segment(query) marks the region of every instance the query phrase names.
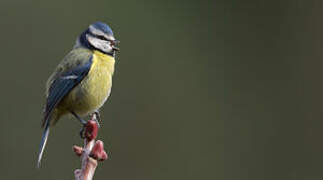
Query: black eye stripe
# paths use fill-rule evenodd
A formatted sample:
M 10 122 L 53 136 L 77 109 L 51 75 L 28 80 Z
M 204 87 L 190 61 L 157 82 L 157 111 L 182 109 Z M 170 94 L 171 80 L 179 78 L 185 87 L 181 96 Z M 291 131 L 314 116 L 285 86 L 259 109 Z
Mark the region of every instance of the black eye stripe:
M 103 40 L 108 40 L 103 36 L 96 36 L 97 38 Z

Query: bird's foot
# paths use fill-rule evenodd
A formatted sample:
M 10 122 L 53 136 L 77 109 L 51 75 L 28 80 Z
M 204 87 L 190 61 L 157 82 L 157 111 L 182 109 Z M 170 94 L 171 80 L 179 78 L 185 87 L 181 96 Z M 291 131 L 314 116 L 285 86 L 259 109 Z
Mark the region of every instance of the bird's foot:
M 90 118 L 93 120 L 95 120 L 99 128 L 100 128 L 100 123 L 98 123 L 102 120 L 101 119 L 99 111 L 96 111 L 90 115 Z
M 85 137 L 85 130 L 88 122 L 80 118 L 81 119 L 79 119 L 82 125 L 82 127 L 80 131 L 80 136 L 83 140 Z
M 83 125 L 80 131 L 80 135 L 81 139 L 85 139 L 85 134 L 86 124 L 83 124 Z
M 87 122 L 87 123 L 83 125 L 83 126 L 80 132 L 80 135 L 82 139 L 85 139 L 89 141 L 95 139 L 97 136 L 98 129 L 98 125 L 96 121 L 92 119 L 88 121 Z

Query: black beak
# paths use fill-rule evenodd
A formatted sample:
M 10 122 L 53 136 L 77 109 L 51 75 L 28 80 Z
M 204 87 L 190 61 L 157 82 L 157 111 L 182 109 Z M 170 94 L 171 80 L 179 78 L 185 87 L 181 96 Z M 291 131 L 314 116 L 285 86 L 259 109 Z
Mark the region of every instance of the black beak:
M 112 48 L 114 51 L 118 51 L 121 50 L 117 47 L 115 46 L 121 42 L 118 40 L 113 40 L 114 41 L 111 41 Z

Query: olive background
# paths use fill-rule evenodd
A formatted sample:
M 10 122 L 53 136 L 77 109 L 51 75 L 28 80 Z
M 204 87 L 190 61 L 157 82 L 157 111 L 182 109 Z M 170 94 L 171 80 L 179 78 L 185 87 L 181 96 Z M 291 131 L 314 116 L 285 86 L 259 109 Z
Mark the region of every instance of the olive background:
M 77 36 L 93 22 L 102 21 L 110 25 L 120 43 L 120 51 L 116 58 L 116 66 L 111 97 L 102 109 L 102 120 L 98 138 L 104 141 L 110 159 L 99 164 L 94 179 L 138 179 L 142 180 L 181 179 L 191 180 L 202 179 L 235 180 L 314 180 L 323 178 L 323 158 L 322 83 L 321 79 L 323 30 L 323 1 L 290 0 L 282 1 L 248 0 L 244 1 L 224 0 L 203 1 L 193 0 L 134 1 L 98 0 L 91 1 L 1 0 L 0 5 L 1 94 L 0 109 L 1 114 L 0 145 L 0 179 L 74 179 L 73 171 L 80 166 L 80 161 L 71 150 L 73 145 L 83 143 L 79 137 L 80 124 L 74 119 L 65 118 L 52 128 L 40 170 L 35 167 L 42 128 L 40 128 L 46 80 L 60 61 L 72 48 Z

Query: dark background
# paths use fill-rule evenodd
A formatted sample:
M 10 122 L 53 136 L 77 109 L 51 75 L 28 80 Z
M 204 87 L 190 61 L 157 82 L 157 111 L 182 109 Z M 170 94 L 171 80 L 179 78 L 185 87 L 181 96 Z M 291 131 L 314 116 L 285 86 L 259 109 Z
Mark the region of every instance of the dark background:
M 40 169 L 35 168 L 41 132 L 42 107 L 45 100 L 44 93 L 46 80 L 59 62 L 72 48 L 76 38 L 89 24 L 99 20 L 108 23 L 121 43 L 117 59 L 112 94 L 102 110 L 103 123 L 98 136 L 104 141 L 110 158 L 99 165 L 94 179 L 135 179 L 142 180 L 181 179 L 258 180 L 262 179 L 301 180 L 323 179 L 323 133 L 321 83 L 322 33 L 323 2 L 299 0 L 273 1 L 197 1 L 164 0 L 160 1 L 111 1 L 87 1 L 1 0 L 0 5 L 1 94 L 0 167 L 0 179 L 73 179 L 73 170 L 80 166 L 79 160 L 71 150 L 73 144 L 82 144 L 78 134 L 80 126 L 75 120 L 63 119 L 52 129 Z

